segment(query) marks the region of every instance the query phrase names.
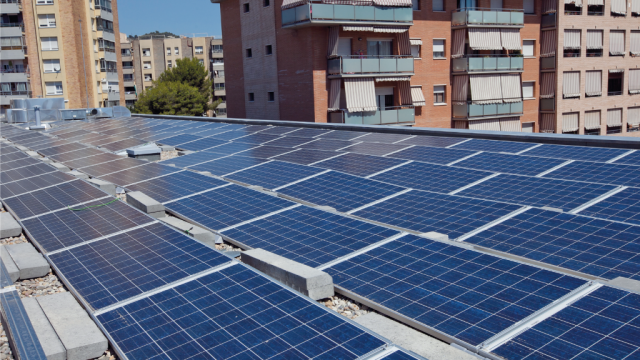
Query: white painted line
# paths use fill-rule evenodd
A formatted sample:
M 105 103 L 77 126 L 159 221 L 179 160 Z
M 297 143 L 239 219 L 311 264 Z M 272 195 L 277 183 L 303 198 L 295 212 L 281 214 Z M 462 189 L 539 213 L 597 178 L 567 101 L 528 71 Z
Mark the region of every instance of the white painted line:
M 395 240 L 409 234 L 406 232 L 400 232 L 400 233 L 392 236 L 354 252 L 319 266 L 315 269 L 323 270 L 342 262 L 350 259 L 359 255 L 367 252 L 373 249 L 381 246 Z
M 410 145 L 405 148 L 400 149 L 389 153 L 384 155 L 383 156 L 383 157 L 387 157 L 392 154 L 409 149 L 416 146 L 417 145 Z
M 216 231 L 216 232 L 221 233 L 225 231 L 233 229 L 255 221 L 263 219 L 282 212 L 296 208 L 302 206 L 302 204 L 295 204 L 295 205 L 278 210 L 258 217 L 253 218 L 249 220 L 233 225 Z
M 489 223 L 476 229 L 457 238 L 455 241 L 462 242 L 471 237 L 496 225 L 501 223 L 522 213 L 532 208 L 531 206 L 525 206 L 508 214 Z
M 265 164 L 267 164 L 273 161 L 274 160 L 271 160 L 264 162 L 245 168 L 235 171 L 222 175 L 221 176 L 221 177 L 225 177 L 229 175 L 233 174 L 246 170 L 259 166 Z
M 378 200 L 372 202 L 365 205 L 349 211 L 345 213 L 347 214 L 352 214 L 363 209 L 377 204 L 406 193 L 412 190 L 413 189 L 406 189 L 391 195 Z
M 618 160 L 627 156 L 637 151 L 635 150 L 631 150 L 629 151 L 611 159 L 605 162 L 608 163 L 613 163 Z
M 541 177 L 565 166 L 575 161 L 576 160 L 570 160 L 563 163 L 545 171 L 539 174 L 535 175 L 535 177 Z
M 459 188 L 448 193 L 448 195 L 454 195 L 476 185 L 484 182 L 490 179 L 498 176 L 502 174 L 500 173 L 495 173 L 493 174 L 488 176 L 477 181 L 467 185 Z
M 339 154 L 332 157 L 321 160 L 308 164 L 308 166 L 312 166 L 318 163 L 329 160 L 342 156 L 346 154 L 347 154 L 347 152 L 343 152 L 341 153 L 337 153 Z
M 380 174 L 384 173 L 397 168 L 408 164 L 413 162 L 413 160 L 410 160 L 392 167 L 386 169 L 375 173 L 367 176 L 364 177 L 368 179 L 369 179 Z
M 447 164 L 445 165 L 450 166 L 459 162 L 461 162 L 465 160 L 478 155 L 484 152 L 485 151 L 481 151 L 477 152 L 462 158 L 454 161 Z
M 523 150 L 519 152 L 515 153 L 515 155 L 520 155 L 533 149 L 539 147 L 543 145 L 544 144 L 538 144 L 536 145 L 531 147 Z
M 225 187 L 232 185 L 232 183 L 228 183 L 223 185 L 222 185 L 202 191 L 198 192 L 185 196 L 175 199 L 162 203 L 164 205 L 178 201 L 191 197 L 205 193 L 211 191 Z
M 417 135 L 413 135 L 409 136 L 410 137 L 404 139 L 398 140 L 397 141 L 392 143 L 392 144 L 396 144 L 400 142 L 404 141 L 417 137 Z
M 624 190 L 628 188 L 627 186 L 620 186 L 620 187 L 613 189 L 606 193 L 582 205 L 581 205 L 570 211 L 568 211 L 568 213 L 573 214 L 577 214 L 585 209 L 590 207 Z
M 444 148 L 451 148 L 457 145 L 467 142 L 472 140 L 472 138 L 470 138 L 465 140 L 464 140 L 455 144 L 450 145 Z
M 21 219 L 18 220 L 23 221 L 24 221 L 50 214 L 64 210 L 68 210 L 68 208 L 72 208 L 77 206 L 79 205 L 83 205 L 92 202 L 97 201 L 108 198 L 112 198 L 113 200 L 113 196 L 107 195 L 106 196 L 90 200 L 85 202 L 69 205 L 66 207 L 61 208 L 47 212 L 37 215 Z
M 277 191 L 281 189 L 307 180 L 329 172 L 333 170 L 328 169 L 321 172 L 315 174 L 298 180 L 273 189 L 271 190 L 276 191 Z

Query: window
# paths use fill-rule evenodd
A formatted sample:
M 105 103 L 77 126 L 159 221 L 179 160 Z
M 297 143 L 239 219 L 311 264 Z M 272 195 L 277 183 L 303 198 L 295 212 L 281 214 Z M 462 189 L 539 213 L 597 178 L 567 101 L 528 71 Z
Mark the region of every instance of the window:
M 151 53 L 149 48 L 143 48 L 142 51 L 142 56 L 146 57 L 150 57 L 151 55 Z
M 248 13 L 250 11 L 250 7 L 249 3 L 245 3 L 244 5 L 243 3 L 243 9 L 244 13 Z
M 218 91 L 223 90 L 225 90 L 225 83 L 214 83 L 214 90 Z
M 195 49 L 195 54 L 203 54 L 203 47 L 201 46 L 196 46 Z
M 216 64 L 220 64 L 224 63 L 224 60 L 222 58 L 218 58 L 216 59 L 212 59 L 212 63 Z
M 438 85 L 434 86 L 434 104 L 445 104 L 445 86 L 443 85 Z
M 445 11 L 444 6 L 444 0 L 432 0 L 432 11 Z
M 0 49 L 3 50 L 22 50 L 23 48 L 22 41 L 22 37 L 18 36 L 14 37 L 1 37 L 0 40 Z
M 581 15 L 582 11 L 582 5 L 578 5 L 574 3 L 565 3 L 564 6 L 564 14 L 567 15 Z
M 58 45 L 57 37 L 42 37 L 41 39 L 41 43 L 42 51 L 50 51 L 59 50 Z
M 43 64 L 44 70 L 45 73 L 49 73 L 60 72 L 61 68 L 59 59 L 50 59 L 48 60 L 43 60 Z
M 172 68 L 172 62 L 173 61 L 169 60 L 167 62 L 167 68 L 170 69 Z
M 533 0 L 523 0 L 524 13 L 527 14 L 534 14 L 535 12 L 535 1 Z
M 624 70 L 620 71 L 616 70 L 610 70 L 608 76 L 608 96 L 617 96 L 623 94 L 623 86 Z
M 412 0 L 412 7 L 414 11 L 419 11 L 420 9 L 420 0 Z
M 53 5 L 53 0 L 37 0 L 36 3 L 38 5 Z
M 199 64 L 203 66 L 204 68 L 204 59 L 199 59 Z
M 144 81 L 152 81 L 152 74 L 144 74 Z
M 263 0 L 263 7 L 269 7 L 270 5 L 270 0 Z
M 252 49 L 250 48 L 248 49 L 246 49 L 246 56 L 247 58 L 251 58 L 252 56 Z
M 392 49 L 392 40 L 367 40 L 367 55 L 372 56 L 388 56 L 393 54 Z
M 265 48 L 265 55 L 272 55 L 272 45 L 266 45 Z
M 151 69 L 151 62 L 147 61 L 143 62 L 143 69 Z
M 419 45 L 411 45 L 411 53 L 414 58 L 420 58 L 420 50 L 421 46 Z
M 254 100 L 254 93 L 248 93 L 248 101 L 253 102 Z
M 179 47 L 175 47 L 174 49 L 174 53 L 175 55 L 179 55 Z
M 223 78 L 225 77 L 225 73 L 224 70 L 214 70 L 213 73 L 215 78 Z
M 43 15 L 38 15 L 39 23 L 39 27 L 41 28 L 45 28 L 47 27 L 52 28 L 56 27 L 56 23 L 55 16 L 54 14 L 41 14 Z
M 166 54 L 167 56 L 171 56 L 171 49 L 169 46 L 166 50 Z
M 534 57 L 535 45 L 535 40 L 523 40 L 523 55 L 526 57 Z
M 270 102 L 274 102 L 275 100 L 275 96 L 274 92 L 268 92 L 268 101 Z
M 104 59 L 100 59 L 101 72 L 117 72 L 117 67 L 116 62 L 111 61 L 107 61 Z
M 433 41 L 433 58 L 436 59 L 441 59 L 445 58 L 445 40 L 441 40 L 435 39 Z
M 533 99 L 534 97 L 534 82 L 532 81 L 523 81 L 522 84 L 522 94 L 524 99 Z
M 604 5 L 593 5 L 589 4 L 587 8 L 587 15 L 590 16 L 603 16 L 604 14 Z
M 111 21 L 99 18 L 97 18 L 97 21 L 98 31 L 103 31 L 107 32 L 112 33 L 114 32 L 113 27 L 113 22 Z
M 221 45 L 212 45 L 212 52 L 215 53 L 222 53 L 223 51 L 223 45 L 219 44 Z
M 62 82 L 47 82 L 45 83 L 46 87 L 46 94 L 49 95 L 62 95 L 63 91 Z
M 114 42 L 100 38 L 98 40 L 99 50 L 104 51 L 115 53 L 115 42 Z

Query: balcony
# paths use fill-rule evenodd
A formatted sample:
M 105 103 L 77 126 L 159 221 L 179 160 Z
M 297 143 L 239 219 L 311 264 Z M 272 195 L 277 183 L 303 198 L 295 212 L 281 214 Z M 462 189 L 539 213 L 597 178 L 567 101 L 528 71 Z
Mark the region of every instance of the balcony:
M 403 26 L 413 25 L 413 11 L 411 7 L 393 7 L 371 6 L 341 5 L 333 4 L 310 3 L 298 6 L 293 8 L 282 10 L 282 28 L 293 28 L 307 26 L 319 25 L 323 26 L 341 24 L 366 25 L 405 25 Z
M 465 55 L 465 57 L 453 59 L 453 72 L 471 73 L 494 72 L 523 72 L 523 56 L 494 55 Z
M 333 123 L 355 124 L 366 125 L 411 125 L 415 124 L 415 109 L 412 107 L 402 106 L 397 106 L 393 107 L 388 107 L 383 110 L 379 110 L 374 112 L 364 112 L 350 113 L 346 111 L 341 112 L 329 113 L 330 118 L 329 121 Z
M 540 110 L 543 111 L 554 111 L 555 109 L 555 100 L 554 98 L 550 98 L 548 99 L 541 99 L 540 102 Z
M 13 68 L 6 69 L 0 69 L 0 82 L 6 83 L 28 82 L 29 77 L 29 71 L 22 68 L 19 69 Z
M 469 101 L 467 104 L 453 104 L 453 118 L 465 118 L 469 119 L 471 118 L 494 117 L 498 116 L 519 115 L 523 115 L 523 103 L 521 102 L 491 104 L 475 104 Z
M 505 9 L 499 10 L 484 8 L 460 8 L 452 11 L 452 27 L 524 27 L 524 10 L 520 9 Z
M 1 0 L 0 3 L 1 4 L 0 9 L 0 13 L 3 14 L 17 14 L 21 12 L 21 5 L 20 1 L 16 0 Z
M 137 94 L 134 92 L 125 92 L 125 100 L 137 100 Z
M 109 91 L 107 96 L 107 100 L 110 101 L 119 101 L 120 99 L 120 92 L 118 91 Z
M 121 58 L 123 62 L 128 61 L 133 61 L 133 59 L 132 55 L 122 55 Z
M 401 56 L 363 56 L 357 55 L 355 56 L 343 56 L 328 60 L 328 70 L 329 78 L 368 76 L 406 75 L 410 76 L 414 74 L 414 62 L 413 57 Z
M 22 91 L 0 91 L 0 105 L 10 105 L 10 100 L 14 99 L 29 98 L 32 96 L 32 92 L 29 90 L 26 90 Z
M 543 14 L 541 18 L 541 27 L 544 28 L 551 28 L 556 27 L 556 16 L 555 12 L 550 14 Z
M 555 69 L 555 63 L 556 65 L 555 57 L 544 57 L 542 58 L 541 59 L 541 69 L 544 70 L 550 70 Z

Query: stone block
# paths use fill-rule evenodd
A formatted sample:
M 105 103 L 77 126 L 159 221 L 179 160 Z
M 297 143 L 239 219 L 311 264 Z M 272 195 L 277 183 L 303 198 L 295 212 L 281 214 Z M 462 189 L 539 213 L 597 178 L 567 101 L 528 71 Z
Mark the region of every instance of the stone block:
M 20 243 L 22 244 L 6 245 L 5 248 L 15 263 L 20 273 L 20 279 L 30 279 L 44 276 L 48 274 L 50 269 L 48 262 L 45 259 L 30 243 Z
M 241 258 L 243 262 L 272 277 L 282 282 L 297 291 L 315 300 L 326 298 L 334 295 L 334 289 L 332 277 L 327 273 L 319 270 L 272 253 L 262 249 L 252 249 L 242 253 Z
M 163 204 L 154 199 L 139 191 L 127 192 L 127 203 L 150 215 L 155 214 L 161 212 L 164 214 L 165 208 Z
M 18 149 L 24 152 L 29 151 L 30 151 L 30 149 L 22 145 L 19 145 L 15 144 L 14 146 Z
M 163 152 L 171 151 L 175 151 L 175 147 L 167 145 L 161 145 L 160 147 Z
M 0 257 L 8 273 L 11 280 L 11 283 L 15 283 L 20 277 L 20 272 L 18 268 L 8 252 L 6 248 L 7 244 L 0 247 Z
M 179 150 L 178 155 L 181 156 L 192 154 L 196 152 L 194 151 L 184 150 L 185 151 L 180 151 Z
M 18 236 L 22 233 L 22 229 L 20 225 L 13 217 L 10 213 L 6 212 L 0 214 L 0 238 L 14 237 Z
M 70 172 L 71 170 L 70 168 L 61 163 L 53 162 L 49 163 L 58 170 L 64 172 Z
M 158 155 L 161 153 L 162 149 L 156 145 L 150 144 L 148 145 L 147 145 L 126 149 L 126 153 L 127 153 L 129 157 L 136 157 L 140 155 Z
M 107 350 L 108 342 L 106 338 L 85 311 L 70 293 L 66 292 L 36 298 L 39 304 L 66 350 L 66 356 L 67 360 L 83 360 L 96 358 L 100 356 Z
M 72 170 L 74 171 L 69 171 L 68 174 L 72 175 L 78 178 L 86 180 L 89 179 L 89 176 L 86 174 L 76 170 Z
M 39 304 L 36 298 L 23 298 L 22 303 L 35 331 L 38 339 L 48 360 L 66 360 L 66 350 Z
M 42 156 L 36 152 L 34 151 L 25 151 L 26 154 L 32 157 L 37 158 L 41 158 Z
M 175 217 L 166 216 L 166 217 L 159 218 L 159 220 L 187 234 L 197 240 L 201 242 L 210 247 L 215 248 L 216 239 L 221 237 L 207 230 L 187 222 Z
M 422 233 L 421 236 L 427 238 L 434 240 L 445 241 L 449 240 L 448 235 L 432 231 L 430 232 Z
M 109 194 L 113 196 L 117 195 L 116 194 L 116 188 L 115 184 L 102 180 L 93 178 L 95 179 L 89 179 L 86 181 L 95 186 Z

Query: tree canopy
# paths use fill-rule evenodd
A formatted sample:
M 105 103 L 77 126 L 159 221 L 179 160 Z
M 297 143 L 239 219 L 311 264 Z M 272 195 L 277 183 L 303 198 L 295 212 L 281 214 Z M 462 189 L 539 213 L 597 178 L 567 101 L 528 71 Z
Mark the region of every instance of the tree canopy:
M 184 58 L 176 60 L 176 66 L 163 72 L 159 77 L 158 82 L 178 82 L 185 83 L 198 89 L 206 96 L 212 96 L 212 81 L 208 77 L 208 72 L 197 58 Z
M 179 36 L 173 33 L 169 32 L 160 32 L 156 30 L 156 31 L 144 34 L 139 36 L 137 35 L 129 35 L 128 38 L 136 39 L 139 37 L 147 36 L 150 35 L 159 36 L 174 37 L 178 38 Z

